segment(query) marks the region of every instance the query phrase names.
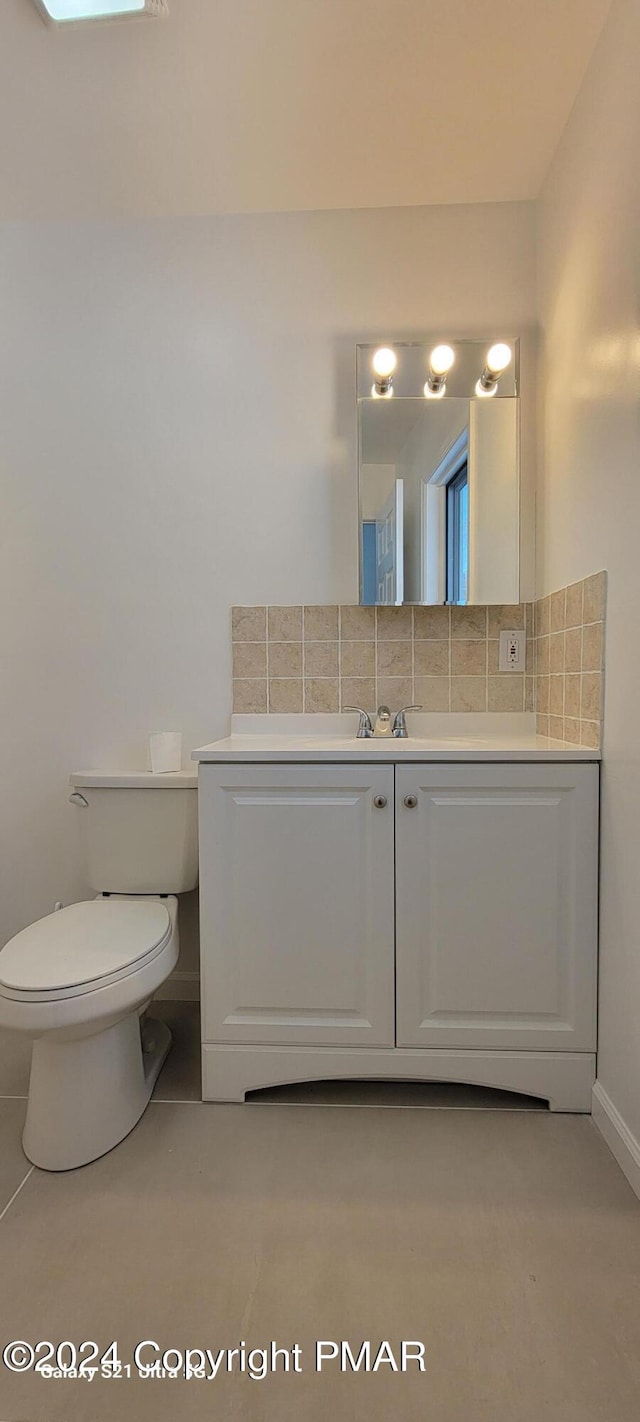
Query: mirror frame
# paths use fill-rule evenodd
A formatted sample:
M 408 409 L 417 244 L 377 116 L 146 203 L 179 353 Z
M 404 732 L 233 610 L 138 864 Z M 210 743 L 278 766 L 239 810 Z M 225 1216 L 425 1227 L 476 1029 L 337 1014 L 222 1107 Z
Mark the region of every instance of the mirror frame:
M 515 492 L 517 535 L 514 553 L 515 575 L 518 585 L 518 602 L 521 592 L 520 546 L 522 533 L 522 488 L 520 409 L 520 336 L 503 335 L 493 337 L 446 338 L 439 335 L 419 340 L 386 340 L 359 342 L 356 346 L 356 398 L 358 509 L 358 596 L 360 605 L 452 606 L 446 598 L 427 602 L 406 598 L 395 604 L 363 603 L 364 581 L 362 498 L 362 416 L 364 403 L 375 397 L 372 387 L 372 356 L 382 347 L 389 347 L 394 353 L 407 352 L 410 357 L 405 371 L 400 364 L 392 373 L 390 394 L 400 399 L 425 402 L 424 378 L 429 372 L 428 356 L 439 345 L 450 345 L 457 351 L 461 348 L 487 352 L 495 344 L 507 342 L 513 351 L 511 364 L 498 378 L 496 391 L 492 399 L 516 401 L 516 488 Z M 474 389 L 460 388 L 460 381 L 452 374 L 445 377 L 445 387 L 439 399 L 467 399 L 470 405 L 480 400 Z M 486 605 L 504 603 L 506 599 L 487 596 L 458 605 Z

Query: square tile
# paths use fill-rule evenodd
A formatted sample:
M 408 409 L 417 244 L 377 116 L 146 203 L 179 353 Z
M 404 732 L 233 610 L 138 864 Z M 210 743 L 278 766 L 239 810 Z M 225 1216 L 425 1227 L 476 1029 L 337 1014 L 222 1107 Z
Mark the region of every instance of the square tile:
M 268 658 L 269 678 L 288 678 L 301 677 L 303 668 L 302 657 L 302 642 L 278 642 L 270 640 L 268 646 Z
M 606 584 L 606 572 L 600 572 L 584 580 L 583 605 L 583 624 L 604 620 L 605 610 Z
M 536 639 L 536 675 L 548 675 L 550 668 L 550 635 L 545 635 Z
M 554 739 L 560 740 L 564 740 L 564 721 L 562 716 L 549 715 L 549 736 Z
M 550 631 L 550 598 L 547 594 L 547 596 L 537 601 L 535 605 L 535 632 L 537 637 L 549 635 Z
M 601 730 L 600 723 L 596 721 L 581 720 L 580 725 L 580 744 L 589 748 L 596 749 L 600 749 L 601 737 Z
M 486 676 L 487 664 L 487 641 L 472 641 L 456 640 L 451 642 L 451 676 Z
M 337 678 L 339 671 L 338 642 L 322 641 L 318 642 L 304 642 L 304 671 L 305 677 L 332 677 Z
M 339 709 L 339 692 L 338 679 L 305 678 L 304 687 L 304 702 L 305 712 L 320 713 L 336 713 Z
M 267 712 L 267 679 L 233 679 L 233 713 L 238 714 L 262 714 Z
M 411 676 L 413 668 L 413 645 L 411 641 L 390 640 L 386 642 L 378 640 L 376 653 L 378 677 L 383 676 Z
M 411 677 L 377 677 L 377 699 L 379 705 L 388 705 L 394 715 L 401 707 L 413 704 L 413 682 Z
M 420 705 L 425 712 L 434 712 L 449 711 L 449 676 L 421 675 L 414 678 L 414 692 L 416 703 Z
M 515 605 L 496 605 L 488 607 L 488 637 L 493 638 L 499 638 L 500 632 L 505 631 L 524 629 L 525 625 L 525 604 Z
M 303 684 L 302 679 L 269 679 L 268 687 L 269 703 L 269 712 L 282 714 L 293 713 L 301 713 L 303 709 Z
M 257 606 L 251 607 L 237 607 L 232 607 L 232 640 L 237 642 L 246 641 L 253 642 L 266 640 L 266 608 Z
M 414 607 L 414 639 L 449 640 L 450 616 L 450 611 L 449 607 L 440 606 Z
M 268 611 L 268 635 L 269 641 L 282 642 L 298 642 L 302 640 L 303 630 L 303 621 L 302 606 L 269 606 Z
M 565 675 L 564 708 L 564 713 L 565 717 L 575 718 L 579 719 L 581 713 L 580 709 L 581 705 L 581 679 L 580 675 L 574 673 Z
M 582 634 L 582 671 L 601 671 L 602 667 L 603 635 L 603 625 L 600 621 L 584 626 Z
M 465 639 L 485 639 L 487 634 L 487 608 L 473 606 L 465 607 L 455 607 L 450 608 L 451 620 L 451 637 Z
M 525 697 L 524 710 L 529 713 L 535 711 L 535 678 L 532 676 L 525 676 Z
M 474 712 L 487 711 L 487 677 L 459 676 L 451 676 L 451 712 Z
M 580 744 L 580 720 L 565 715 L 564 720 L 564 727 L 563 736 L 564 740 L 572 744 Z
M 601 718 L 601 674 L 587 672 L 582 674 L 581 703 L 581 716 L 583 720 L 596 721 Z
M 522 712 L 524 704 L 524 675 L 519 673 L 509 673 L 496 677 L 489 677 L 488 682 L 488 711 L 493 712 Z
M 341 644 L 341 674 L 343 678 L 362 677 L 373 677 L 375 673 L 376 662 L 375 653 L 375 643 L 371 641 L 346 641 Z
M 233 677 L 238 678 L 245 678 L 266 677 L 266 642 L 235 642 L 233 646 Z
M 304 605 L 304 641 L 337 641 L 339 633 L 338 605 Z
M 550 632 L 564 631 L 565 626 L 566 602 L 566 589 L 561 589 L 551 594 L 550 599 Z
M 536 734 L 547 737 L 549 736 L 549 718 L 548 714 L 543 714 L 537 711 L 536 716 Z
M 413 634 L 413 610 L 409 605 L 399 607 L 377 607 L 377 635 L 378 641 L 385 641 L 393 639 L 411 639 Z
M 366 710 L 371 714 L 376 708 L 375 678 L 342 678 L 339 684 L 341 696 L 341 707 L 343 711 L 348 707 L 357 707 Z
M 573 584 L 566 589 L 566 605 L 565 616 L 567 628 L 576 628 L 582 626 L 583 616 L 583 582 L 578 582 Z
M 549 679 L 549 711 L 551 716 L 562 717 L 564 714 L 564 676 L 560 675 L 551 675 Z
M 538 676 L 536 679 L 536 710 L 541 713 L 549 715 L 549 697 L 550 693 L 548 676 Z
M 450 668 L 450 645 L 448 641 L 414 641 L 414 676 L 429 676 L 444 677 L 448 676 Z
M 565 634 L 565 673 L 571 673 L 581 672 L 582 645 L 583 629 L 580 627 L 573 629 L 567 630 Z
M 551 674 L 556 674 L 563 673 L 565 669 L 565 632 L 559 632 L 550 634 L 549 643 L 549 670 Z
M 357 640 L 375 640 L 375 619 L 376 609 L 372 607 L 364 607 L 348 605 L 343 605 L 340 609 L 340 641 Z

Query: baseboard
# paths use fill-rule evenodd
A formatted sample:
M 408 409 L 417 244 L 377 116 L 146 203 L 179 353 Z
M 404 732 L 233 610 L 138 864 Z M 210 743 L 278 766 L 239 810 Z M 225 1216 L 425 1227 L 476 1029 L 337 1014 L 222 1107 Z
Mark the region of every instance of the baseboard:
M 596 1080 L 592 1092 L 592 1114 L 595 1123 L 630 1184 L 636 1195 L 640 1198 L 640 1142 L 635 1138 L 600 1082 Z
M 192 971 L 174 971 L 168 978 L 154 996 L 161 1000 L 184 1001 L 200 1001 L 200 976 L 198 972 Z

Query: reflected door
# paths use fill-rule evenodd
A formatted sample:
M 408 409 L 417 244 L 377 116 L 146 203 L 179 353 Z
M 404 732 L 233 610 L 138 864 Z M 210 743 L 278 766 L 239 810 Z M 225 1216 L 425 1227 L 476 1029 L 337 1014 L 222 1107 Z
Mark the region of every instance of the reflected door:
M 396 479 L 389 497 L 376 517 L 376 583 L 378 604 L 387 605 L 401 605 L 404 597 L 403 539 L 403 480 Z

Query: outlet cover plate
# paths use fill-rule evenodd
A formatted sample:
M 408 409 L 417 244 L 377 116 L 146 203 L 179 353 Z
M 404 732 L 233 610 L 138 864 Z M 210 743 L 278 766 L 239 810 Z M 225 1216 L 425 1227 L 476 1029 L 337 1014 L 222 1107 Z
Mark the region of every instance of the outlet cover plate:
M 501 631 L 499 642 L 499 672 L 517 672 L 521 673 L 525 671 L 526 657 L 526 635 L 523 629 Z

